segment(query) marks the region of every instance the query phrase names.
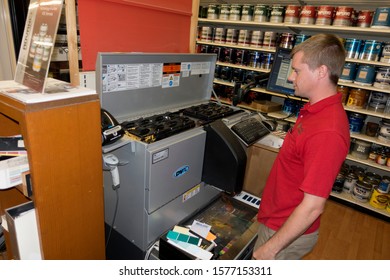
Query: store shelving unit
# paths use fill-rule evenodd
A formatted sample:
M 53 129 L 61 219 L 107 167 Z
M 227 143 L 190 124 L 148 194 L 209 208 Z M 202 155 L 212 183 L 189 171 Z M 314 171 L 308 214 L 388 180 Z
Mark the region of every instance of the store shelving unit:
M 279 33 L 287 33 L 311 35 L 321 33 L 330 32 L 344 38 L 353 38 L 367 40 L 389 41 L 390 35 L 390 29 L 376 28 L 367 27 L 367 28 L 343 26 L 324 26 L 309 24 L 301 24 L 279 23 L 244 21 L 217 20 L 202 18 L 198 18 L 198 27 L 218 27 L 242 29 L 268 31 L 273 31 Z M 348 162 L 356 163 L 371 171 L 380 173 L 390 175 L 390 167 L 378 164 L 370 160 L 360 160 L 348 154 L 347 159 Z M 197 45 L 207 45 L 274 53 L 276 48 L 251 47 L 239 45 L 215 43 L 211 41 L 203 41 L 198 38 Z M 360 202 L 353 199 L 347 194 L 340 194 L 332 193 L 332 196 L 356 205 L 361 205 L 369 210 L 389 218 L 390 212 L 372 207 L 369 203 Z M 357 5 L 356 9 L 359 10 L 367 9 L 374 10 L 378 7 L 388 6 L 382 1 L 362 1 L 358 2 L 345 0 L 338 4 L 353 6 Z M 346 112 L 353 112 L 365 115 L 378 122 L 381 119 L 390 119 L 390 114 L 386 114 L 363 109 L 358 109 L 345 106 Z M 351 139 L 357 139 L 373 143 L 390 148 L 390 144 L 375 137 L 369 137 L 362 133 L 351 133 Z M 362 86 L 354 83 L 340 82 L 338 84 L 352 88 L 358 88 L 390 94 L 390 90 L 369 86 Z M 280 100 L 287 97 L 293 99 L 301 101 L 307 101 L 295 96 L 288 96 L 281 94 L 268 91 L 263 88 L 254 88 L 253 91 L 266 94 Z M 347 62 L 353 62 L 359 64 L 363 64 L 372 65 L 376 67 L 390 67 L 390 63 L 371 61 L 356 59 L 346 59 Z M 266 72 L 270 70 L 218 62 L 217 64 L 234 68 L 238 68 L 251 71 Z M 283 118 L 287 121 L 293 123 L 297 120 L 295 117 L 286 118 L 286 114 L 282 112 L 271 112 L 267 116 L 278 119 Z M 271 0 L 263 3 L 270 5 L 277 4 L 284 5 L 288 4 L 303 5 L 300 1 L 284 1 L 273 4 Z M 336 6 L 335 3 L 326 3 L 323 1 L 308 1 L 307 5 L 329 5 Z M 233 87 L 234 83 L 218 79 L 215 79 L 213 83 Z M 237 0 L 230 3 L 241 4 L 258 4 L 245 1 L 241 1 Z M 218 4 L 213 1 L 201 1 L 199 5 Z M 242 107 L 249 108 L 246 105 Z

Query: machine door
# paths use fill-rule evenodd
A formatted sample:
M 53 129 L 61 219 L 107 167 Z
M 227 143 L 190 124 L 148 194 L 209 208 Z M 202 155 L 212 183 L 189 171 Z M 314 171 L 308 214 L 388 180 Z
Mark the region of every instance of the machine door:
M 189 190 L 201 182 L 202 171 L 206 136 L 206 131 L 194 129 L 188 133 L 183 133 L 158 142 L 160 144 L 150 146 L 147 151 L 146 156 L 147 173 L 145 198 L 146 200 L 145 206 L 148 213 L 151 213 Z M 185 195 L 182 199 L 185 200 Z

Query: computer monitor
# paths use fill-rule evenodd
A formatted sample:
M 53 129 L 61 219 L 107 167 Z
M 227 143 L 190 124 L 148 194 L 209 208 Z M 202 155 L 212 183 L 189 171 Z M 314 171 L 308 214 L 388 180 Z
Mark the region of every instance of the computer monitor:
M 294 88 L 292 82 L 288 82 L 288 78 L 292 71 L 290 53 L 291 55 L 291 49 L 279 47 L 276 51 L 272 68 L 268 81 L 267 86 L 267 90 L 273 92 L 291 95 L 295 94 L 294 93 Z

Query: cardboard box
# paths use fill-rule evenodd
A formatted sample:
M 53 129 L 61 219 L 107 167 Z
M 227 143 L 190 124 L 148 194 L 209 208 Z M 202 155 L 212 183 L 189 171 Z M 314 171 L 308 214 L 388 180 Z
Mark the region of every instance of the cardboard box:
M 282 104 L 266 100 L 256 100 L 252 102 L 251 107 L 263 113 L 267 113 L 271 112 L 280 111 L 282 108 Z

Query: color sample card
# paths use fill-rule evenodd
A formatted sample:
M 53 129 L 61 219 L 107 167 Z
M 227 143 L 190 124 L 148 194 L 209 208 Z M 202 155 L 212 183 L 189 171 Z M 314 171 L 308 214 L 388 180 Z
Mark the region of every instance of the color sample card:
M 195 245 L 199 246 L 201 242 L 200 238 L 176 232 L 172 231 L 169 231 L 167 234 L 167 238 L 172 240 L 176 240 L 189 243 Z

